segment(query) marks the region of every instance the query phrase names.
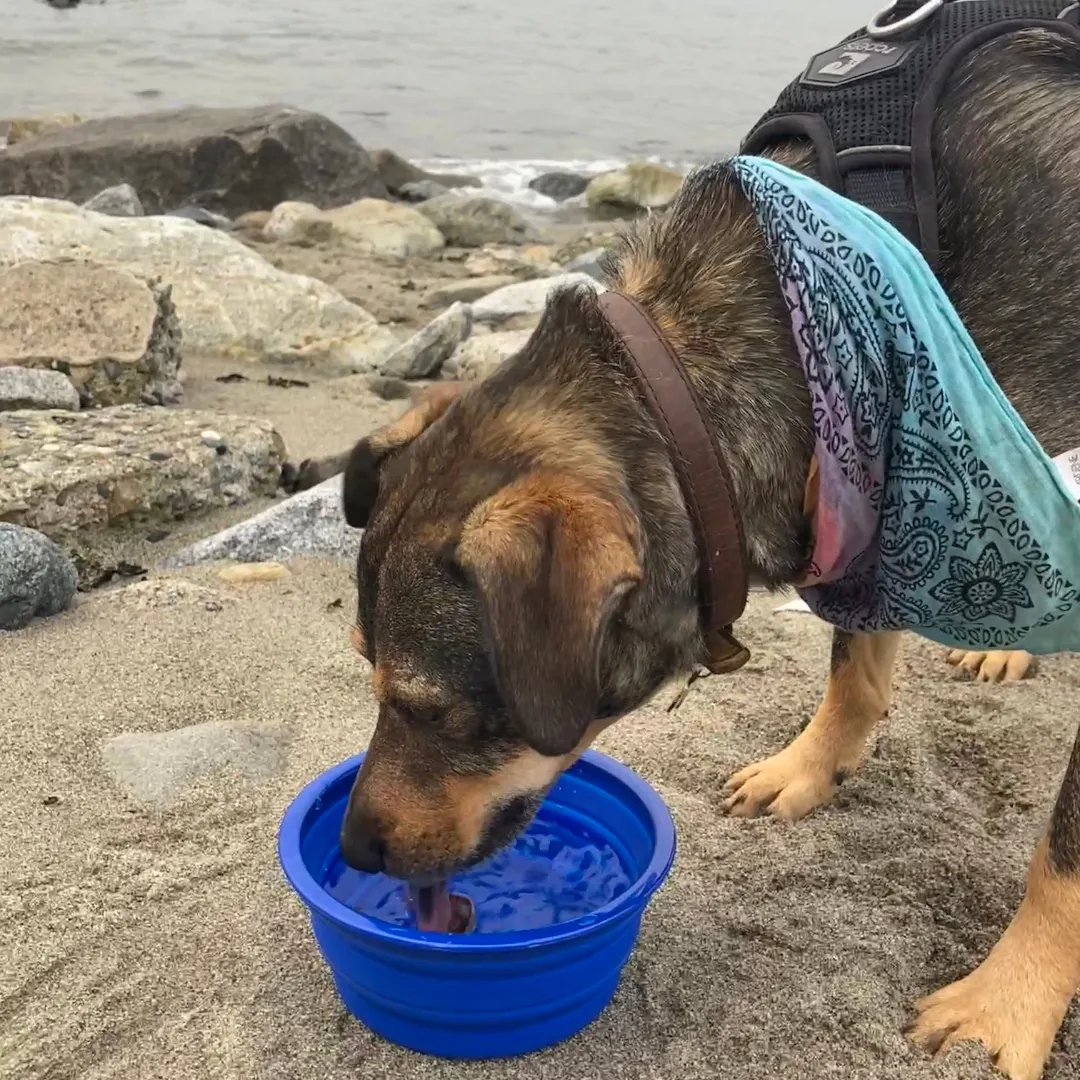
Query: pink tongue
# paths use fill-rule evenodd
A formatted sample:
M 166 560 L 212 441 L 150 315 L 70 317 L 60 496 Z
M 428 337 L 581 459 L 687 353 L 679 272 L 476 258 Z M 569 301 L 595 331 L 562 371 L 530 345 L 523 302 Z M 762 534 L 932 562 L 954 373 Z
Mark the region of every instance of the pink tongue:
M 409 887 L 410 899 L 417 918 L 417 928 L 423 932 L 454 933 L 465 933 L 472 929 L 474 924 L 474 912 L 471 900 L 463 895 L 449 893 L 445 881 L 432 886 Z

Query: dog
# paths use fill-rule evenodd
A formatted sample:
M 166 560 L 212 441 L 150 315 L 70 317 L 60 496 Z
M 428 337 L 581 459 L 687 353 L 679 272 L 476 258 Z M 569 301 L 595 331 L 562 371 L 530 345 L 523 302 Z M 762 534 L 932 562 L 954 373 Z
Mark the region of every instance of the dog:
M 627 371 L 622 345 L 591 291 L 554 293 L 526 347 L 480 384 L 437 384 L 402 417 L 337 458 L 302 464 L 291 485 L 298 490 L 344 470 L 343 506 L 349 524 L 366 529 L 358 560 L 355 649 L 372 664 L 379 719 L 341 829 L 343 857 L 354 867 L 423 882 L 449 876 L 507 844 L 528 822 L 554 781 L 602 731 L 702 660 L 695 536 L 666 445 Z M 1073 295 L 1080 268 L 1080 44 L 1039 31 L 1022 31 L 978 47 L 955 71 L 940 101 L 934 143 L 943 258 L 937 274 L 1005 394 L 1050 456 L 1080 444 L 1080 387 L 1073 360 L 1080 351 L 1080 313 Z M 613 288 L 640 303 L 663 333 L 698 389 L 732 477 L 752 580 L 772 590 L 800 581 L 812 543 L 805 496 L 814 440 L 806 383 L 795 352 L 790 321 L 754 214 L 734 180 L 705 183 L 691 175 L 667 216 L 642 221 L 623 238 L 608 267 Z M 1080 743 L 1077 739 L 1048 826 L 1031 862 L 1025 897 L 1009 927 L 977 970 L 919 1002 L 910 1036 L 935 1054 L 962 1040 L 980 1040 L 1011 1080 L 1037 1080 L 1080 979 Z M 860 763 L 869 735 L 886 714 L 900 634 L 835 631 L 823 703 L 791 745 L 730 777 L 726 806 L 731 815 L 799 819 L 825 804 Z M 952 657 L 993 674 L 1022 674 L 1024 655 Z M 768 151 L 778 161 L 812 175 L 815 154 L 795 139 Z

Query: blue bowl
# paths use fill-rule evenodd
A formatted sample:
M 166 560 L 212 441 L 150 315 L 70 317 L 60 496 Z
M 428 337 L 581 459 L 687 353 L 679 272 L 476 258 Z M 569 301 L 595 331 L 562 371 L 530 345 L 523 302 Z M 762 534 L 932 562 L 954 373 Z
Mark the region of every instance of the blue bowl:
M 597 752 L 588 750 L 556 783 L 537 815 L 557 817 L 561 827 L 609 844 L 619 856 L 631 884 L 614 900 L 584 916 L 536 930 L 458 935 L 426 933 L 367 917 L 338 902 L 325 889 L 340 864 L 339 833 L 351 788 L 364 755 L 358 755 L 327 771 L 306 787 L 286 810 L 279 830 L 278 851 L 286 877 L 309 909 L 314 935 L 347 1010 L 364 1024 L 393 1043 L 424 1053 L 458 1059 L 504 1058 L 538 1050 L 570 1037 L 595 1019 L 611 1000 L 633 947 L 647 903 L 669 873 L 675 856 L 675 831 L 671 815 L 659 795 L 630 769 Z

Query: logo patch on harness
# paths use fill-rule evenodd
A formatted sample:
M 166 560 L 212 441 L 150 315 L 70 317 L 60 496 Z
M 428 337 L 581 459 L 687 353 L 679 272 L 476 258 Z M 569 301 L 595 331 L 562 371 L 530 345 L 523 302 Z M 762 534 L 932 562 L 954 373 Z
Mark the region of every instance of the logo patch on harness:
M 911 53 L 917 42 L 890 42 L 865 36 L 845 42 L 813 57 L 801 78 L 801 82 L 805 85 L 824 87 L 840 86 L 894 69 L 902 64 Z

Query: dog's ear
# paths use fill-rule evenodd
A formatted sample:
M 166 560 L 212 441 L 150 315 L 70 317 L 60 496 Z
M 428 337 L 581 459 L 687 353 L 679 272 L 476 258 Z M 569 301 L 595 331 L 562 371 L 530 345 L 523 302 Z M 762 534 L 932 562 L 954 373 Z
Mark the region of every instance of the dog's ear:
M 600 661 L 605 635 L 622 599 L 641 580 L 642 570 L 636 542 L 637 524 L 631 512 L 566 476 L 537 473 L 509 485 L 477 507 L 468 517 L 454 555 L 481 595 L 486 629 L 499 691 L 531 747 L 550 757 L 572 752 L 597 716 L 600 694 Z
M 344 467 L 343 492 L 343 504 L 346 521 L 352 527 L 365 528 L 379 492 L 379 478 L 383 465 L 392 454 L 406 446 L 443 415 L 459 395 L 464 385 L 459 382 L 437 383 L 414 397 L 413 406 L 398 419 L 359 441 L 348 455 Z

